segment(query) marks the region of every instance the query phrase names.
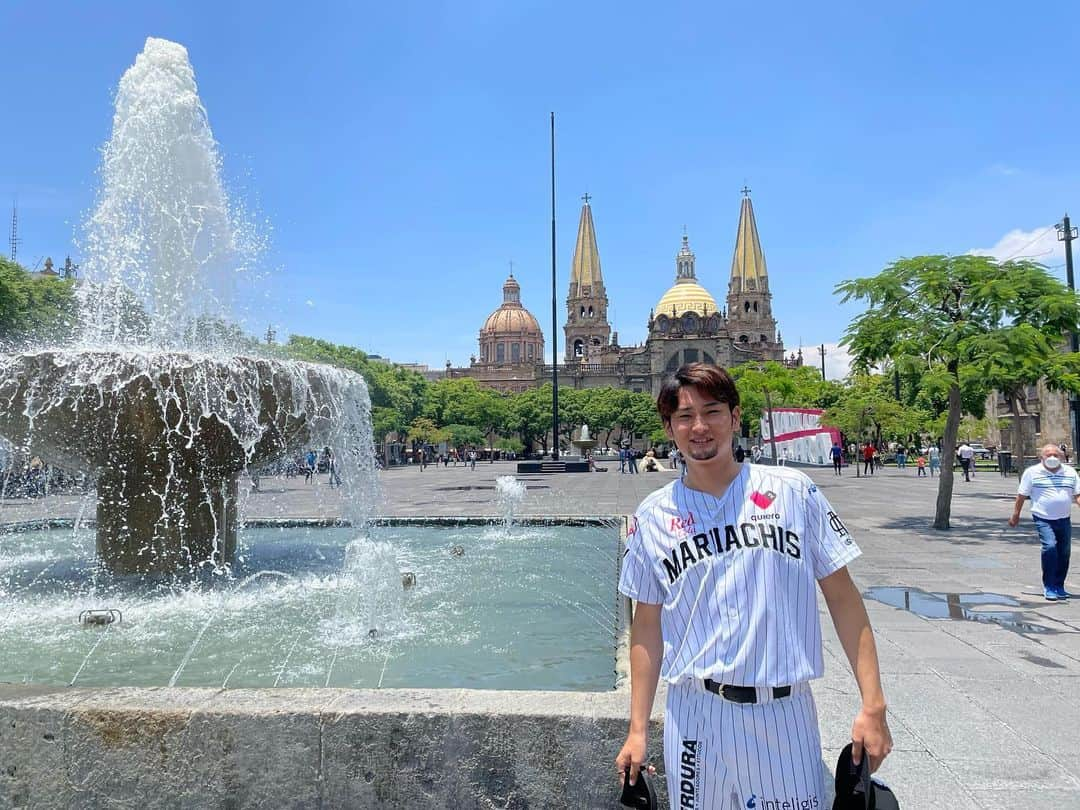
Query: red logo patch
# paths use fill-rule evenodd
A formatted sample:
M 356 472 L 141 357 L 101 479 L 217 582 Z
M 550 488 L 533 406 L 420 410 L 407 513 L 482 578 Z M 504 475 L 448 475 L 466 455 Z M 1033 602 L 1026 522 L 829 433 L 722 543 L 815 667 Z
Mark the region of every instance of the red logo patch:
M 635 515 L 630 521 L 627 531 L 627 536 L 628 538 L 632 536 L 637 532 L 638 528 L 638 520 Z
M 763 493 L 755 490 L 750 496 L 750 500 L 758 507 L 762 509 L 766 509 L 773 503 L 776 497 L 776 493 L 769 491 Z
M 679 531 L 688 532 L 694 527 L 694 516 L 689 512 L 686 517 L 675 516 L 671 520 L 670 527 L 670 531 L 673 532 Z

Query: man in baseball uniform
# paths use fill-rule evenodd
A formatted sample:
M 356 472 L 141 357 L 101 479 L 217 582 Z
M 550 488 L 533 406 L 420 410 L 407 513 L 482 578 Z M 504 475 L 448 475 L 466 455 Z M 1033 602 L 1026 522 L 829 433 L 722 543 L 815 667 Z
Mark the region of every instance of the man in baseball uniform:
M 618 589 L 636 602 L 631 631 L 631 703 L 629 733 L 615 763 L 635 781 L 647 755 L 648 722 L 659 677 L 668 682 L 664 745 L 671 808 L 735 808 L 825 810 L 823 771 L 816 709 L 808 682 L 823 675 L 823 661 L 815 585 L 821 589 L 860 690 L 863 702 L 851 731 L 855 759 L 868 755 L 874 771 L 892 748 L 873 634 L 864 606 L 845 565 L 861 553 L 841 521 L 810 478 L 794 468 L 736 464 L 731 442 L 740 424 L 739 396 L 731 377 L 722 368 L 694 362 L 663 382 L 657 404 L 665 429 L 685 459 L 686 475 L 645 498 L 631 522 Z

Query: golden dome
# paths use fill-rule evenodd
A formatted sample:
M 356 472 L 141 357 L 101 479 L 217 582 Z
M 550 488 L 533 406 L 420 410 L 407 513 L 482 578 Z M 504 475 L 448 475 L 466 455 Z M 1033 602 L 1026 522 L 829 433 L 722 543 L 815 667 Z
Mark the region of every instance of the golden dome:
M 517 334 L 525 333 L 539 335 L 541 331 L 539 324 L 535 317 L 520 304 L 520 284 L 511 276 L 504 282 L 503 289 L 504 303 L 487 318 L 481 330 L 481 336 L 506 333 Z
M 711 314 L 720 311 L 713 296 L 692 278 L 681 278 L 663 294 L 654 311 L 656 316 L 665 315 L 669 317 L 678 317 L 690 310 L 700 315 Z
M 505 304 L 489 315 L 480 332 L 496 334 L 512 333 L 517 334 L 521 333 L 540 334 L 541 330 L 538 321 L 530 312 L 519 305 L 515 306 Z

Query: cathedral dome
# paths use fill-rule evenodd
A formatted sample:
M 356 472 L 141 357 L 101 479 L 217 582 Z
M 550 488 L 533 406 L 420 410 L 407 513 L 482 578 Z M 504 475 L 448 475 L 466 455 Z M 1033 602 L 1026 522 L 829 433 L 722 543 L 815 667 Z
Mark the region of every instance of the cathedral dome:
M 541 331 L 540 325 L 535 317 L 520 304 L 520 285 L 511 275 L 503 285 L 503 304 L 488 316 L 481 330 L 482 333 L 497 334 L 511 333 L 516 334 L 524 333 L 539 335 Z
M 538 321 L 530 312 L 519 305 L 518 308 L 501 307 L 488 316 L 481 331 L 487 333 L 499 334 L 508 333 L 524 333 L 539 334 L 541 330 Z
M 481 364 L 502 364 L 532 363 L 542 361 L 544 345 L 543 334 L 538 321 L 520 302 L 520 286 L 512 275 L 503 284 L 503 304 L 489 315 L 481 329 L 479 337 Z
M 719 308 L 713 296 L 692 278 L 679 278 L 674 285 L 665 292 L 656 306 L 655 312 L 656 316 L 664 315 L 678 317 L 689 311 L 702 315 L 718 312 Z

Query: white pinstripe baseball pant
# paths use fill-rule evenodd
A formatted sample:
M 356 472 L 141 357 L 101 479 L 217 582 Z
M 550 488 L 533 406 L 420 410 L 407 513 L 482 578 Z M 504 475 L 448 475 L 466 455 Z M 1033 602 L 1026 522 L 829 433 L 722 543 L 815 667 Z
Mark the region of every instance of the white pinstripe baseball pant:
M 790 697 L 774 699 L 770 689 L 758 688 L 758 704 L 738 704 L 706 690 L 702 679 L 686 679 L 668 687 L 664 739 L 666 773 L 671 810 L 826 810 L 822 758 L 816 708 L 808 682 L 794 685 Z

